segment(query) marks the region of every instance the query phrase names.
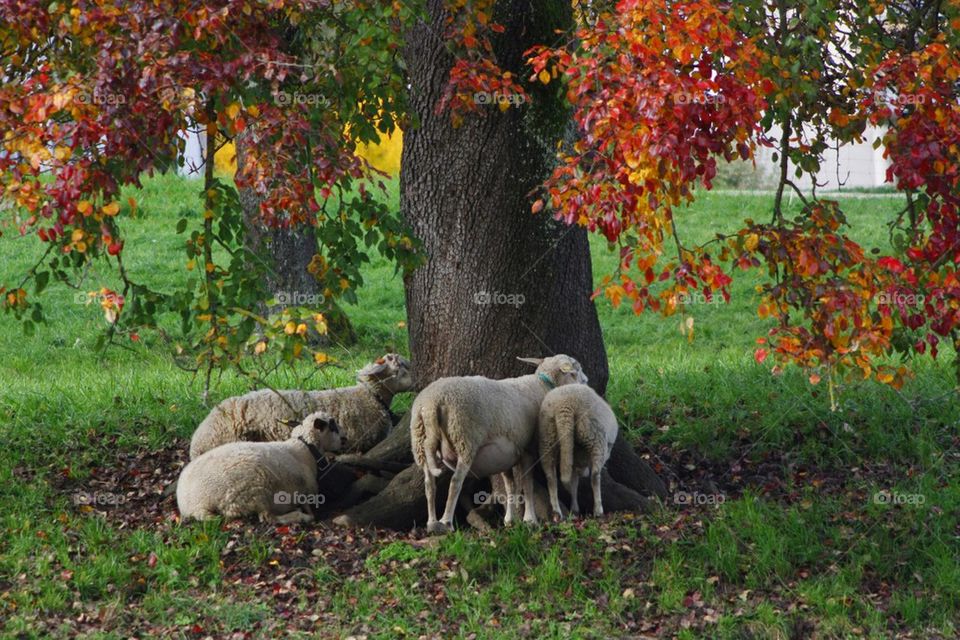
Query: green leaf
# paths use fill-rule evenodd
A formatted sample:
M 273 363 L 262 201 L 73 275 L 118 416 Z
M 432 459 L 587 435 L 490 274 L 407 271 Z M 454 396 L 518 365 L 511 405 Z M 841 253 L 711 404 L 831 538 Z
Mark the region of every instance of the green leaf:
M 50 275 L 50 271 L 43 271 L 36 274 L 35 279 L 35 293 L 39 294 L 45 289 L 49 282 Z

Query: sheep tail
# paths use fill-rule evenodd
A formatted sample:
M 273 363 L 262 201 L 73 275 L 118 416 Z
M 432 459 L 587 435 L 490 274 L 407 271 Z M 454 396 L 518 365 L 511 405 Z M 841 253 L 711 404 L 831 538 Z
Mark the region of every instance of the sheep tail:
M 421 408 L 417 419 L 421 421 L 421 428 L 424 435 L 424 455 L 426 465 L 433 477 L 443 475 L 443 470 L 438 464 L 438 458 L 442 448 L 441 444 L 442 432 L 439 422 L 438 409 L 434 404 L 428 403 Z
M 559 444 L 560 453 L 559 457 L 561 481 L 566 484 L 572 480 L 576 424 L 575 426 L 576 414 L 568 409 L 556 412 L 555 419 L 556 431 Z

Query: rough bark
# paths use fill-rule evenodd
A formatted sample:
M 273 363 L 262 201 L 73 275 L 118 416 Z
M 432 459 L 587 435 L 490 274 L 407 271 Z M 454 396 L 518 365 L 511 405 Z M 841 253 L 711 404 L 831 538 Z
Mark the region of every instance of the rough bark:
M 386 488 L 368 500 L 356 505 L 333 520 L 335 524 L 347 526 L 376 526 L 402 530 L 424 525 L 426 521 L 426 504 L 423 471 L 412 464 L 394 477 Z M 441 504 L 446 498 L 446 493 L 449 483 L 449 474 L 437 479 L 437 497 Z M 463 493 L 473 490 L 470 481 L 464 484 Z
M 605 468 L 613 479 L 636 492 L 646 495 L 652 495 L 662 499 L 668 496 L 668 487 L 643 458 L 639 457 L 620 432 L 610 457 Z
M 448 112 L 436 112 L 452 60 L 436 34 L 442 21 L 442 1 L 430 0 L 428 7 L 433 24 L 412 28 L 406 55 L 411 84 L 411 102 L 420 125 L 405 133 L 401 175 L 401 211 L 422 244 L 429 261 L 406 278 L 406 293 L 411 352 L 421 386 L 441 376 L 478 374 L 504 378 L 529 372 L 515 357 L 566 353 L 580 359 L 596 390 L 604 391 L 608 374 L 600 327 L 590 296 L 593 280 L 584 230 L 563 226 L 546 215 L 531 215 L 529 192 L 542 182 L 552 166 L 556 141 L 561 138 L 568 117 L 553 89 L 539 88 L 533 104 L 501 110 L 492 105 L 481 105 L 482 115 L 466 117 L 463 125 L 454 129 Z M 569 25 L 569 4 L 547 0 L 503 2 L 498 5 L 507 32 L 494 43 L 502 67 L 517 73 L 522 72 L 522 53 L 528 46 L 551 39 L 552 29 Z

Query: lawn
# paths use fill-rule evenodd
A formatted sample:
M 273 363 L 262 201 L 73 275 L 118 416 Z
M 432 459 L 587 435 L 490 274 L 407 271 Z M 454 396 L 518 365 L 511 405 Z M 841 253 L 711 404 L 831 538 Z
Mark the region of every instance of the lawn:
M 671 485 L 671 498 L 647 515 L 623 514 L 531 529 L 520 527 L 483 534 L 466 529 L 437 540 L 396 532 L 232 523 L 180 524 L 172 501 L 158 494 L 183 463 L 188 436 L 209 410 L 201 403 L 202 380 L 175 367 L 170 346 L 154 335 L 101 353 L 94 348 L 105 322 L 97 305 L 84 305 L 77 291 L 53 285 L 43 295 L 50 322 L 27 336 L 9 315 L 0 319 L 0 496 L 0 635 L 7 637 L 271 637 L 498 637 L 953 638 L 960 632 L 960 436 L 960 410 L 949 352 L 913 363 L 915 377 L 899 392 L 867 381 L 842 384 L 839 411 L 831 411 L 825 390 L 791 368 L 776 377 L 752 359 L 754 342 L 769 326 L 755 314 L 754 282 L 748 274 L 736 282 L 731 303 L 693 305 L 696 337 L 692 344 L 678 331 L 679 319 L 642 316 L 598 302 L 611 371 L 608 397 L 632 441 Z M 182 240 L 172 229 L 183 210 L 200 215 L 195 183 L 162 176 L 146 182 L 136 218 L 125 222 L 130 275 L 161 289 L 184 279 Z M 360 338 L 355 346 L 330 350 L 340 366 L 317 371 L 309 383 L 319 387 L 351 384 L 356 368 L 388 349 L 406 350 L 402 282 L 387 262 L 376 257 L 366 268 L 358 305 L 346 307 Z M 734 229 L 743 218 L 769 218 L 770 195 L 707 192 L 679 216 L 691 240 Z M 900 200 L 874 194 L 843 200 L 855 238 L 870 246 L 886 247 L 885 222 Z M 40 256 L 39 242 L 2 228 L 0 282 L 11 283 Z M 248 381 L 229 373 L 218 379 L 210 402 L 247 390 Z M 592 239 L 597 281 L 616 264 L 603 242 Z M 107 267 L 88 272 L 83 291 L 115 282 Z M 306 370 L 272 374 L 274 387 L 298 384 Z

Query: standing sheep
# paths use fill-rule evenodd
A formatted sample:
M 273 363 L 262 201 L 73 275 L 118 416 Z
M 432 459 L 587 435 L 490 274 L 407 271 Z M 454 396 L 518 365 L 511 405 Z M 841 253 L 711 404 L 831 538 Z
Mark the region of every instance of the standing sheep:
M 393 425 L 394 420 L 390 407 L 394 395 L 414 388 L 410 362 L 398 354 L 389 353 L 363 368 L 357 375 L 358 384 L 350 387 L 312 391 L 262 389 L 224 400 L 213 409 L 192 435 L 189 458 L 194 459 L 216 446 L 235 441 L 282 441 L 290 437 L 291 423 L 296 424 L 307 414 L 321 410 L 329 412 L 338 421 L 346 444 L 353 451 L 365 452 L 382 439 Z
M 601 472 L 612 451 L 618 432 L 618 422 L 610 406 L 589 386 L 577 384 L 557 388 L 546 394 L 541 406 L 538 425 L 541 462 L 546 476 L 550 500 L 555 519 L 560 519 L 561 513 L 557 491 L 557 465 L 559 461 L 561 479 L 571 495 L 571 514 L 579 514 L 577 490 L 580 476 L 590 475 L 594 502 L 594 516 L 603 515 L 601 496 Z
M 283 442 L 233 442 L 215 448 L 192 460 L 183 470 L 178 480 L 177 503 L 182 519 L 206 520 L 219 515 L 229 519 L 258 514 L 261 521 L 272 521 L 284 523 L 313 521 L 313 515 L 302 509 L 318 503 L 318 469 L 327 464 L 323 451 L 339 451 L 340 437 L 337 422 L 327 412 L 317 412 L 310 415 L 291 432 L 289 439 Z
M 580 364 L 568 355 L 558 355 L 543 359 L 518 358 L 537 366 L 536 373 L 520 377 L 496 380 L 480 376 L 442 378 L 428 385 L 415 399 L 411 415 L 411 442 L 416 464 L 423 470 L 428 512 L 427 530 L 433 534 L 452 530 L 454 512 L 466 475 L 470 473 L 479 478 L 502 474 L 508 496 L 505 523 L 510 524 L 514 519 L 518 498 L 515 483 L 523 482 L 525 522 L 535 523 L 532 469 L 535 463 L 527 450 L 535 435 L 540 405 L 547 392 L 556 386 L 587 381 Z M 439 522 L 436 517 L 436 477 L 442 473 L 444 465 L 454 470 L 443 515 Z

